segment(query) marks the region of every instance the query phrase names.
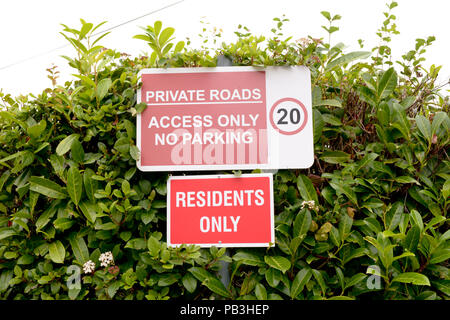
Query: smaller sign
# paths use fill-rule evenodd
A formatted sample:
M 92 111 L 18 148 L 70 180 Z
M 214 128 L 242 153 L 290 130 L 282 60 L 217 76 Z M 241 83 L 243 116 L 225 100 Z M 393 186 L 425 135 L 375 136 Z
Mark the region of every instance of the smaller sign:
M 273 178 L 272 174 L 244 174 L 240 176 L 223 175 L 173 176 L 169 178 L 167 185 L 167 245 L 174 247 L 184 244 L 194 244 L 203 247 L 265 247 L 274 246 Z

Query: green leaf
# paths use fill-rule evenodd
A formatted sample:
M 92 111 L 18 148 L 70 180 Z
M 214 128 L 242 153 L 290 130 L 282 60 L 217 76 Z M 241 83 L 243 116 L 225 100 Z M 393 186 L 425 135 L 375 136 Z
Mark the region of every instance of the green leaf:
M 428 278 L 424 275 L 419 273 L 413 272 L 405 272 L 407 273 L 402 273 L 398 275 L 392 279 L 392 282 L 396 282 L 409 283 L 417 285 L 425 285 L 430 286 L 430 283 Z
M 310 211 L 306 209 L 302 209 L 297 215 L 294 221 L 293 228 L 293 236 L 296 237 L 305 237 L 311 225 L 312 221 L 312 217 Z
M 399 201 L 396 201 L 392 206 L 386 214 L 386 223 L 388 226 L 388 230 L 393 231 L 400 223 L 402 215 L 404 210 L 403 203 Z
M 242 262 L 244 264 L 252 266 L 261 266 L 259 267 L 265 266 L 264 261 L 260 255 L 258 255 L 243 251 L 239 251 L 233 256 L 233 260 Z
M 325 123 L 327 123 L 334 126 L 342 126 L 342 124 L 341 120 L 334 116 L 330 114 L 324 113 L 322 116 Z
M 364 279 L 368 276 L 362 273 L 359 273 L 354 275 L 345 283 L 345 285 L 344 289 L 350 288 L 351 287 L 355 285 L 364 280 Z
M 17 235 L 17 232 L 14 230 L 8 227 L 4 227 L 6 228 L 0 228 L 0 240 L 2 240 L 12 236 Z
M 439 241 L 440 243 L 441 241 L 441 243 L 450 239 L 450 229 L 448 230 L 443 234 L 440 236 Z
M 397 85 L 397 75 L 394 68 L 393 67 L 385 71 L 378 84 L 377 91 L 378 102 L 392 94 L 394 90 Z
M 450 280 L 435 280 L 437 281 L 432 281 L 432 285 L 440 291 L 444 293 L 448 296 L 450 296 Z
M 58 156 L 57 154 L 53 154 L 49 157 L 49 161 L 54 170 L 57 175 L 61 177 L 63 176 L 64 168 L 64 157 L 62 156 Z
M 137 103 L 135 107 L 137 114 L 143 113 L 142 112 L 147 108 L 147 104 L 146 102 L 142 102 L 138 104 Z
M 161 275 L 158 281 L 158 286 L 169 286 L 173 284 L 179 280 L 179 274 L 170 273 L 166 273 Z
M 59 202 L 55 201 L 51 203 L 51 204 L 39 217 L 35 224 L 37 232 L 38 231 L 39 231 L 45 227 L 53 216 L 54 216 L 57 211 L 57 207 L 58 203 Z
M 96 200 L 94 196 L 94 195 L 98 188 L 98 184 L 97 180 L 93 179 L 92 180 L 92 176 L 96 174 L 95 173 L 92 169 L 88 168 L 86 168 L 83 174 L 83 182 L 86 195 L 91 202 L 93 202 Z
M 137 250 L 142 250 L 146 248 L 147 248 L 147 243 L 144 238 L 135 238 L 130 240 L 129 240 L 125 246 L 125 248 L 129 248 Z M 168 249 L 167 252 L 169 252 Z
M 294 237 L 291 241 L 289 247 L 293 255 L 297 252 L 298 248 L 303 241 L 304 240 L 305 236 L 301 236 L 297 237 Z
M 375 153 L 368 153 L 358 162 L 355 168 L 354 174 L 356 174 L 361 168 L 366 167 L 376 159 L 379 155 Z
M 424 226 L 421 214 L 416 210 L 414 209 L 412 209 L 410 213 L 410 221 L 412 225 L 415 225 L 419 227 L 419 228 L 421 232 L 424 228 Z
M 332 188 L 336 190 L 336 191 L 345 195 L 346 195 L 349 200 L 356 205 L 358 205 L 356 193 L 354 191 L 350 186 L 346 185 L 342 182 L 333 182 L 333 181 L 329 183 Z
M 97 215 L 97 207 L 95 204 L 88 201 L 82 201 L 79 205 L 79 207 L 84 215 L 87 219 L 89 222 L 94 223 L 96 219 Z
M 313 105 L 314 107 L 319 106 L 332 106 L 342 108 L 342 104 L 339 100 L 333 99 L 326 99 L 324 100 L 320 100 L 316 101 Z
M 343 292 L 345 288 L 345 279 L 344 275 L 342 271 L 339 267 L 335 267 L 337 277 L 342 290 Z
M 332 226 L 332 228 L 329 234 L 329 236 L 333 244 L 337 247 L 339 247 L 341 244 L 341 239 L 339 231 L 336 227 Z
M 133 36 L 133 39 L 137 39 L 142 40 L 148 42 L 150 42 L 152 40 L 149 36 L 140 34 L 138 35 Z
M 280 271 L 272 268 L 270 268 L 266 271 L 265 276 L 265 278 L 267 282 L 270 286 L 274 288 L 277 287 L 280 281 L 281 275 Z
M 82 145 L 78 139 L 76 139 L 72 142 L 71 147 L 71 153 L 72 159 L 78 163 L 82 163 L 84 160 L 85 154 Z
M 26 131 L 28 127 L 27 123 L 18 119 L 16 115 L 10 112 L 6 111 L 0 111 L 0 118 L 2 118 L 12 121 L 10 122 L 14 122 L 20 125 L 24 131 Z
M 285 273 L 291 266 L 291 264 L 289 260 L 281 256 L 264 256 L 264 261 L 271 267 L 281 271 L 281 272 Z
M 72 144 L 75 140 L 78 140 L 79 134 L 71 134 L 62 140 L 58 145 L 56 149 L 56 151 L 57 155 L 61 156 L 68 152 L 71 148 Z
M 34 125 L 27 128 L 27 132 L 31 137 L 36 139 L 39 138 L 44 131 L 46 127 L 47 124 L 45 120 L 43 118 L 39 123 Z
M 131 145 L 130 148 L 129 152 L 130 152 L 131 157 L 136 161 L 138 161 L 140 156 L 140 152 L 137 146 L 133 145 Z
M 147 242 L 147 246 L 149 250 L 151 256 L 155 257 L 156 256 L 159 254 L 161 247 L 160 243 L 155 237 L 151 236 L 148 240 Z
M 339 231 L 340 238 L 342 239 L 346 239 L 350 232 L 353 222 L 353 220 L 348 214 L 344 213 L 342 214 L 341 214 L 338 227 Z
M 79 168 L 73 167 L 69 168 L 67 176 L 67 190 L 69 194 L 71 199 L 77 206 L 79 202 L 80 202 L 83 190 L 83 184 L 82 177 L 78 169 Z
M 200 267 L 192 267 L 187 270 L 193 275 L 193 276 L 201 282 L 202 282 L 211 277 L 213 276 L 210 273 L 204 269 Z
M 331 297 L 325 300 L 331 300 L 329 301 L 334 300 L 354 300 L 356 299 L 351 297 L 345 296 L 335 296 Z
M 17 264 L 20 265 L 26 265 L 30 264 L 34 262 L 34 257 L 31 255 L 23 255 L 17 260 Z
M 161 32 L 161 33 L 158 40 L 161 47 L 165 46 L 164 45 L 169 39 L 173 34 L 175 31 L 175 29 L 170 27 L 169 27 L 165 29 Z
M 441 216 L 439 215 L 434 217 L 426 224 L 425 231 L 433 227 L 434 225 L 439 224 L 447 220 L 446 219 L 444 216 Z
M 128 138 L 124 138 L 124 137 L 117 140 L 114 145 L 114 148 L 118 151 L 123 154 L 127 154 L 129 152 L 130 148 L 130 141 Z
M 321 11 L 320 13 L 329 21 L 331 21 L 331 16 L 329 12 L 327 11 Z
M 100 101 L 105 97 L 109 90 L 112 84 L 112 82 L 110 78 L 104 78 L 106 79 L 102 79 L 98 84 L 96 88 L 96 96 L 98 100 L 99 101 Z
M 58 184 L 50 180 L 40 177 L 33 176 L 29 178 L 30 184 L 30 190 L 42 194 L 51 198 L 59 199 L 63 199 L 67 198 L 66 188 L 62 187 Z
M 267 292 L 265 288 L 261 283 L 257 283 L 255 289 L 255 294 L 258 300 L 267 300 Z
M 79 38 L 82 39 L 85 37 L 88 32 L 92 29 L 93 25 L 92 23 L 83 23 L 83 20 L 82 22 L 83 24 L 81 29 L 80 31 Z
M 18 152 L 17 152 L 13 154 L 1 159 L 0 162 L 0 164 L 11 160 L 17 158 L 21 156 L 26 152 L 24 151 L 20 151 Z
M 419 227 L 415 225 L 408 231 L 408 232 L 405 239 L 404 238 L 403 244 L 404 248 L 409 250 L 411 252 L 416 252 L 417 248 L 420 238 L 421 231 Z
M 325 295 L 327 287 L 327 286 L 324 280 L 320 271 L 318 270 L 312 269 L 312 273 L 314 277 L 319 285 L 322 291 L 322 294 Z
M 319 111 L 315 109 L 313 109 L 313 129 L 314 143 L 317 143 L 320 139 L 321 138 L 324 125 L 323 117 Z
M 368 252 L 366 248 L 361 247 L 351 251 L 351 253 L 343 259 L 343 265 L 347 263 L 353 259 L 359 257 L 366 255 L 367 255 L 367 251 Z
M 30 190 L 29 195 L 29 202 L 30 214 L 32 215 L 34 214 L 34 210 L 37 203 L 39 197 L 39 193 L 34 192 Z
M 304 200 L 314 200 L 317 205 L 318 203 L 318 197 L 315 189 L 313 184 L 312 183 L 309 178 L 302 174 L 299 174 L 297 181 L 297 187 L 300 193 L 300 194 Z
M 108 285 L 107 290 L 108 296 L 112 299 L 114 297 L 121 285 L 121 282 L 119 281 L 114 281 Z
M 415 255 L 414 253 L 410 252 L 405 252 L 400 255 L 393 258 L 393 262 L 394 261 L 407 257 L 414 257 Z
M 197 281 L 195 277 L 190 273 L 187 273 L 183 276 L 182 281 L 183 285 L 187 290 L 187 291 L 191 293 L 195 292 L 197 285 Z
M 431 126 L 432 130 L 432 134 L 435 134 L 441 125 L 444 120 L 448 119 L 448 115 L 444 112 L 440 111 L 441 112 L 436 112 L 434 115 L 433 121 Z
M 72 248 L 72 250 L 76 260 L 80 263 L 83 264 L 89 260 L 89 251 L 83 237 L 76 236 L 74 233 L 70 238 L 69 236 L 69 242 Z
M 350 158 L 350 154 L 346 153 L 342 151 L 325 151 L 320 158 L 321 159 L 326 162 L 334 164 L 341 164 L 347 162 Z
M 174 54 L 179 53 L 177 52 L 181 52 L 181 49 L 182 51 L 185 45 L 185 42 L 183 41 L 179 41 L 176 45 L 174 49 Z
M 130 194 L 131 189 L 130 184 L 127 180 L 123 180 L 121 185 L 122 193 L 123 191 L 124 195 L 127 195 L 129 192 Z
M 227 298 L 231 298 L 231 295 L 229 291 L 228 291 L 220 280 L 214 277 L 210 276 L 204 281 L 205 286 L 207 287 L 213 292 Z
M 394 119 L 395 122 L 391 125 L 396 128 L 401 132 L 405 139 L 410 140 L 410 124 L 407 118 L 406 113 L 402 105 L 399 104 L 394 102 L 393 105 L 395 118 Z
M 425 137 L 428 142 L 431 142 L 432 134 L 432 130 L 430 122 L 428 119 L 421 115 L 417 115 L 415 118 L 416 122 L 416 124 L 419 130 L 423 137 Z
M 65 218 L 57 218 L 53 223 L 54 226 L 57 230 L 64 231 L 72 227 L 75 223 L 75 219 Z
M 65 258 L 65 249 L 61 242 L 58 240 L 49 245 L 49 254 L 52 261 L 56 263 L 63 263 Z
M 429 263 L 434 264 L 440 263 L 442 262 L 450 259 L 450 248 L 441 248 L 443 249 L 438 249 L 433 252 Z
M 329 62 L 325 68 L 325 71 L 329 71 L 342 66 L 351 62 L 358 59 L 364 59 L 370 57 L 371 53 L 367 51 L 356 51 L 346 54 L 345 54 Z
M 0 193 L 2 190 L 4 185 L 10 176 L 11 175 L 11 171 L 7 170 L 0 176 Z
M 310 279 L 312 275 L 311 269 L 303 268 L 298 272 L 293 281 L 290 290 L 290 296 L 293 300 L 294 299 L 303 291 L 304 287 L 308 282 Z

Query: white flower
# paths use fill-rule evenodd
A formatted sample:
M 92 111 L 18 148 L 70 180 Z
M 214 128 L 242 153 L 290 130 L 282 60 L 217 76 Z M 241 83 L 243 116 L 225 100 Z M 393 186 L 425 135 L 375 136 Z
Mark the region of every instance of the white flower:
M 113 256 L 111 252 L 109 251 L 105 253 L 100 254 L 99 261 L 101 262 L 101 266 L 103 267 L 107 267 L 108 266 L 112 263 L 114 262 Z
M 88 274 L 94 272 L 95 268 L 95 263 L 93 261 L 89 260 L 83 265 L 83 270 L 85 274 Z
M 317 207 L 314 200 L 310 200 L 308 201 L 303 201 L 301 205 L 301 209 L 304 209 L 306 207 L 311 210 L 318 211 L 319 209 L 318 205 Z

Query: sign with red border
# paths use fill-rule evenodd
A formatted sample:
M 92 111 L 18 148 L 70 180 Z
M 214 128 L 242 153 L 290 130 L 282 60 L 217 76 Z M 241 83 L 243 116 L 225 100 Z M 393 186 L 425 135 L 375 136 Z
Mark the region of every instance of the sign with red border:
M 140 151 L 137 167 L 143 171 L 166 171 L 260 169 L 308 168 L 314 162 L 310 73 L 308 68 L 303 66 L 271 67 L 238 67 L 145 69 L 140 72 L 142 86 L 137 93 L 137 103 L 147 103 L 147 108 L 137 116 L 137 146 Z
M 273 195 L 273 182 L 272 174 L 244 174 L 238 177 L 230 175 L 171 176 L 167 183 L 167 246 L 179 246 L 183 244 L 194 244 L 203 247 L 263 247 L 274 246 L 274 218 Z

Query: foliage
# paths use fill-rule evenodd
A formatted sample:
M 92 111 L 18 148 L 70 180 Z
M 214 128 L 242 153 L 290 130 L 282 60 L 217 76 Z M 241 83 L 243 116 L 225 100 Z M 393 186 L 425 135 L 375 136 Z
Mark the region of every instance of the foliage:
M 104 34 L 94 39 L 93 32 L 98 26 L 83 21 L 79 31 L 65 26 L 62 33 L 78 52 L 75 58 L 65 57 L 77 72 L 77 80 L 47 89 L 39 95 L 15 99 L 0 92 L 3 109 L 0 114 L 0 299 L 165 299 L 181 297 L 187 299 L 447 299 L 450 294 L 448 260 L 450 256 L 448 218 L 450 188 L 448 96 L 443 96 L 436 81 L 440 67 L 432 65 L 428 71 L 422 65 L 424 50 L 435 38 L 417 39 L 415 49 L 408 52 L 397 63 L 401 72 L 396 71 L 388 45 L 391 36 L 397 33 L 391 11 L 397 4 L 392 2 L 379 34 L 383 42 L 372 51 L 377 54 L 367 63 L 370 51 L 344 52 L 344 44 L 331 45 L 331 34 L 339 29 L 331 24 L 342 17 L 321 12 L 330 24 L 323 27 L 329 34 L 328 43 L 311 37 L 293 41 L 283 36 L 282 28 L 287 18 L 275 18 L 272 38 L 252 35 L 246 27 L 239 26 L 235 43 L 224 43 L 215 51 L 203 46 L 201 50 L 186 48 L 184 42 L 173 43 L 173 28 L 162 28 L 161 21 L 145 28 L 145 34 L 134 37 L 147 42 L 153 52 L 148 56 L 132 57 L 98 45 Z M 165 240 L 166 173 L 144 173 L 135 169 L 137 157 L 135 117 L 146 105 L 136 105 L 136 92 L 139 86 L 138 72 L 145 67 L 214 67 L 219 54 L 227 56 L 237 65 L 307 65 L 311 71 L 314 118 L 315 161 L 309 170 L 282 170 L 274 175 L 276 246 L 271 248 L 233 248 L 228 256 L 224 248 L 201 249 L 196 246 L 167 247 Z M 226 288 L 217 276 L 221 261 L 230 261 L 231 283 Z M 84 267 L 89 260 L 96 271 L 81 272 L 81 286 L 70 286 L 75 269 L 71 265 Z M 111 251 L 114 261 L 105 263 L 101 255 Z M 56 72 L 51 68 L 50 77 L 55 84 Z

